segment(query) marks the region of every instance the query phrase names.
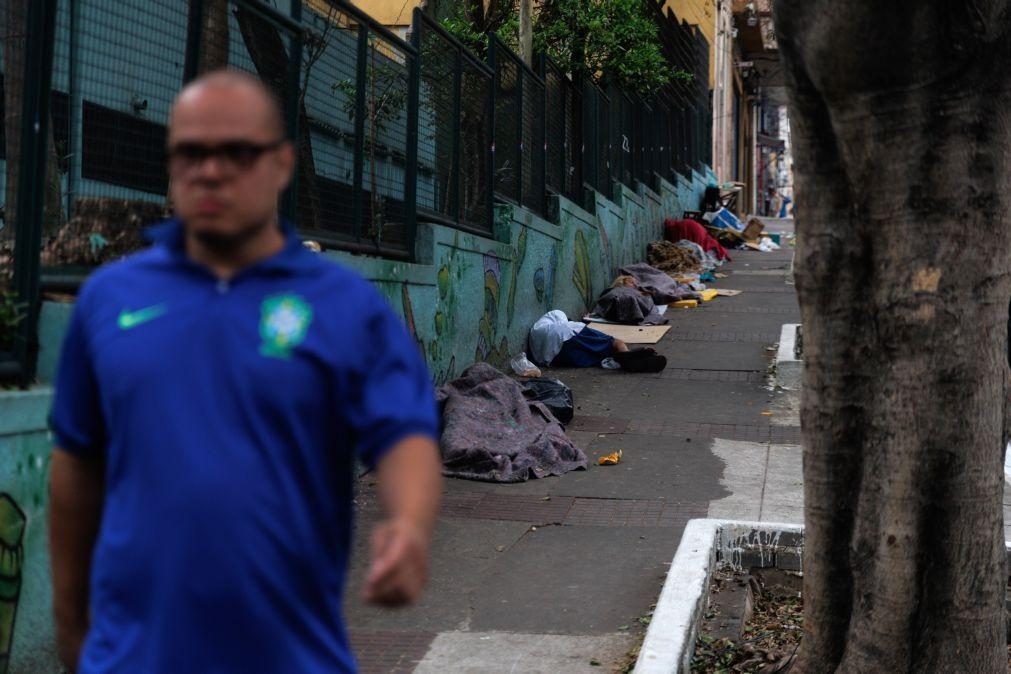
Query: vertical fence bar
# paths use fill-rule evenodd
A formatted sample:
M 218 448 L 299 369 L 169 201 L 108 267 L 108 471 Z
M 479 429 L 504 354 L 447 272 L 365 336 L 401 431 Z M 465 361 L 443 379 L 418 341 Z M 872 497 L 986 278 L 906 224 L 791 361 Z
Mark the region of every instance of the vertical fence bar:
M 301 143 L 299 122 L 301 107 L 301 67 L 304 38 L 304 30 L 298 30 L 291 39 L 287 78 L 287 92 L 285 104 L 287 116 L 287 130 L 290 138 L 296 149 L 296 157 Z M 282 214 L 290 221 L 296 222 L 298 210 L 299 173 L 296 169 L 293 173 L 291 181 L 282 196 L 281 205 Z M 292 19 L 301 25 L 302 13 L 302 0 L 291 0 L 290 10 Z M 309 133 L 308 127 L 304 132 Z
M 189 0 L 188 6 L 188 20 L 186 50 L 183 79 L 184 84 L 197 77 L 199 70 L 200 53 L 202 41 L 203 15 L 204 0 Z M 81 3 L 74 1 L 73 6 Z
M 357 242 L 361 240 L 364 221 L 363 195 L 363 178 L 364 170 L 366 98 L 367 92 L 367 64 L 369 53 L 369 29 L 367 25 L 359 22 L 358 27 L 359 32 L 357 45 L 355 99 L 355 134 L 352 195 L 353 203 L 353 229 L 354 237 Z M 370 188 L 375 190 L 375 185 Z
M 7 157 L 7 161 L 19 161 L 19 175 L 15 229 L 14 271 L 13 286 L 20 301 L 27 304 L 26 316 L 19 326 L 19 338 L 15 345 L 15 356 L 21 368 L 20 385 L 27 386 L 34 377 L 36 362 L 41 238 L 44 213 L 44 197 L 47 163 L 47 142 L 50 118 L 50 106 L 55 35 L 56 0 L 36 0 L 29 3 L 24 61 L 21 142 L 21 157 Z
M 407 230 L 406 235 L 406 245 L 412 261 L 417 257 L 416 239 L 417 227 L 417 189 L 420 115 L 420 87 L 422 64 L 422 10 L 415 8 L 413 16 L 411 43 L 415 48 L 415 52 L 410 58 L 408 77 L 407 126 L 405 169 L 404 204 Z
M 488 43 L 488 63 L 492 72 L 492 84 L 490 94 L 487 98 L 487 115 L 490 122 L 490 137 L 486 140 L 490 142 L 489 150 L 486 154 L 486 160 L 488 175 L 486 190 L 486 205 L 488 222 L 490 227 L 495 228 L 495 215 L 494 194 L 496 178 L 496 153 L 497 149 L 495 136 L 497 120 L 496 116 L 498 90 L 500 85 L 500 76 L 497 66 L 496 42 L 493 35 L 489 35 L 487 39 Z
M 452 184 L 451 189 L 453 196 L 451 203 L 451 216 L 459 223 L 462 217 L 462 206 L 461 175 L 462 171 L 461 128 L 462 102 L 462 82 L 463 56 L 460 50 L 456 49 L 454 53 L 453 89 L 452 134 L 453 144 L 452 148 L 453 164 L 451 179 Z
M 514 100 L 514 110 L 516 114 L 517 136 L 517 144 L 513 151 L 516 162 L 516 200 L 519 205 L 523 206 L 523 170 L 524 154 L 527 150 L 525 146 L 523 110 L 525 78 L 526 74 L 523 67 L 514 63 L 517 72 L 516 87 L 516 96 Z
M 539 213 L 542 217 L 547 215 L 547 146 L 546 123 L 547 85 L 546 79 L 542 78 L 542 85 L 540 89 L 540 103 L 535 125 L 537 147 L 535 151 L 539 153 L 534 158 L 538 167 L 535 175 L 539 176 L 539 183 L 533 187 L 537 190 Z M 564 112 L 564 96 L 561 111 Z M 564 137 L 564 117 L 563 119 L 563 139 Z M 564 149 L 560 154 L 564 157 Z
M 80 69 L 82 46 L 80 37 L 81 25 L 82 1 L 72 0 L 70 4 L 68 83 L 68 142 L 67 147 L 68 161 L 66 205 L 65 207 L 68 220 L 74 216 L 74 206 L 81 183 L 83 143 L 83 98 L 80 81 Z

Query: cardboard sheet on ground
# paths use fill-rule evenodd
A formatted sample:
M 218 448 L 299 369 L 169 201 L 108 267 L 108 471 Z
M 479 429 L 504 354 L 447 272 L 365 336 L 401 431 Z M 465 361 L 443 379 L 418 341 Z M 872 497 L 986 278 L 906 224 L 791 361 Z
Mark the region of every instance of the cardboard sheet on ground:
M 595 316 L 591 315 L 585 315 L 582 319 L 583 322 L 588 323 L 594 323 L 614 325 L 626 325 Z M 656 305 L 657 312 L 660 316 L 664 316 L 668 308 L 668 305 Z
M 595 323 L 592 328 L 630 344 L 656 344 L 670 330 L 670 326 L 644 326 L 622 325 L 607 323 Z
M 741 294 L 743 291 L 739 290 L 723 289 L 717 289 L 717 296 L 733 297 Z

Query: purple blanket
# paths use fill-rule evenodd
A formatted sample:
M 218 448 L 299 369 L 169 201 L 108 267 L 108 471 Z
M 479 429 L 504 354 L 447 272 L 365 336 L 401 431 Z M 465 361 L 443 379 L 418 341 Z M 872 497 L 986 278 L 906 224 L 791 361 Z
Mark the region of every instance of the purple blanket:
M 650 294 L 657 305 L 665 305 L 676 301 L 692 299 L 700 300 L 702 296 L 692 290 L 690 286 L 676 282 L 666 273 L 645 263 L 638 263 L 624 267 L 619 270 L 620 275 L 632 276 L 636 279 L 639 288 Z
M 519 383 L 485 363 L 477 363 L 465 371 L 462 376 L 439 389 L 438 400 L 442 408 L 443 430 L 440 443 L 443 460 L 443 474 L 450 477 L 506 483 L 563 474 L 575 469 L 585 469 L 587 465 L 586 455 L 570 441 L 560 423 L 542 403 L 527 400 Z

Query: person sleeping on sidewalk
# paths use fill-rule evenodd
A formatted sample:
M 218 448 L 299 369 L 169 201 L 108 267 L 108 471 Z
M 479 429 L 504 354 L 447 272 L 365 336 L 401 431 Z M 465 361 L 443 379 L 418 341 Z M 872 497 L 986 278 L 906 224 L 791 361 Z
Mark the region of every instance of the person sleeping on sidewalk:
M 636 278 L 630 275 L 622 275 L 617 277 L 611 287 L 601 294 L 590 316 L 616 323 L 636 325 L 658 325 L 668 322 L 660 313 L 651 293 L 641 288 Z
M 529 339 L 530 353 L 537 364 L 561 367 L 590 367 L 601 366 L 607 359 L 613 359 L 622 369 L 632 372 L 660 372 L 666 367 L 666 358 L 650 348 L 631 350 L 624 342 L 578 322 L 569 321 L 565 313 L 555 309 L 541 317 L 530 330 Z

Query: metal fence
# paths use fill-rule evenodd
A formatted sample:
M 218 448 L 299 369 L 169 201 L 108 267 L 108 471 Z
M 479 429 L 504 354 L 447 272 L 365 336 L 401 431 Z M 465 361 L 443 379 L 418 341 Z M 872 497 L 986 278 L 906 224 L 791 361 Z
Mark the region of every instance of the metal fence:
M 143 228 L 169 214 L 166 147 L 169 108 L 180 87 L 201 72 L 227 66 L 258 74 L 283 104 L 288 132 L 297 146 L 298 170 L 281 208 L 305 236 L 329 247 L 399 259 L 412 259 L 418 218 L 491 236 L 495 201 L 511 202 L 545 216 L 550 194 L 582 203 L 590 189 L 611 197 L 615 183 L 635 187 L 702 169 L 709 159 L 708 45 L 698 28 L 679 21 L 655 0 L 646 0 L 668 62 L 693 76 L 675 80 L 648 101 L 589 78 L 575 80 L 543 55 L 532 68 L 492 35 L 484 58 L 473 54 L 420 10 L 415 10 L 409 42 L 402 39 L 344 0 L 291 0 L 287 9 L 259 0 L 31 0 L 20 18 L 8 11 L 5 29 L 5 57 L 1 66 L 0 183 L 5 194 L 0 246 L 0 333 L 0 373 L 30 372 L 40 290 L 73 290 L 92 268 L 144 246 Z M 10 307 L 25 302 L 24 318 Z
M 492 109 L 494 73 L 490 67 L 470 52 L 429 17 L 418 11 L 412 33 L 412 43 L 421 56 L 419 100 L 417 210 L 421 217 L 487 235 L 491 234 L 493 200 L 491 186 Z

